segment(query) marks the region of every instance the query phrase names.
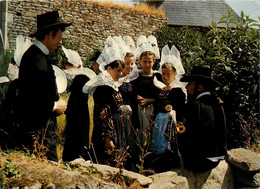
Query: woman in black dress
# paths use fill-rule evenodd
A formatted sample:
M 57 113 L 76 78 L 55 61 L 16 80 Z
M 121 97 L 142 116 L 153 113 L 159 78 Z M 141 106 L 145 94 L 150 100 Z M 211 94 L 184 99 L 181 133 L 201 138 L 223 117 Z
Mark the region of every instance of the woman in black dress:
M 88 87 L 92 89 L 94 88 L 93 99 L 94 97 L 94 125 L 92 137 L 92 141 L 95 153 L 98 163 L 114 165 L 114 163 L 110 160 L 115 158 L 110 154 L 116 150 L 127 148 L 126 147 L 125 134 L 120 113 L 120 107 L 123 103 L 122 96 L 118 88 L 122 83 L 118 81 L 124 66 L 123 62 L 119 60 L 115 60 L 105 66 L 105 70 L 95 78 L 83 87 L 83 91 L 88 92 Z
M 68 102 L 66 113 L 66 122 L 67 122 L 65 130 L 65 139 L 63 155 L 63 161 L 71 161 L 79 157 L 88 158 L 86 147 L 87 149 L 89 146 L 89 121 L 88 98 L 88 94 L 82 93 L 82 86 L 90 79 L 85 75 L 77 75 L 73 80 L 70 89 L 71 93 Z

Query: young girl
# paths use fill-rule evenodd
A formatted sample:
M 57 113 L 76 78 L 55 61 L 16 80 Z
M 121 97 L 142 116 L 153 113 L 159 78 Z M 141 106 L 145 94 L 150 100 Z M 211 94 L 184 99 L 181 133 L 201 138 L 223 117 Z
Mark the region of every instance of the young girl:
M 124 104 L 126 105 L 130 105 L 132 93 L 132 84 L 130 82 L 131 79 L 130 79 L 129 75 L 133 69 L 133 68 L 135 64 L 135 59 L 134 54 L 130 53 L 127 53 L 124 58 L 124 69 L 122 70 L 122 74 L 120 79 L 123 83 L 122 84 L 119 88 L 120 91 L 123 97 Z
M 157 99 L 154 104 L 155 104 L 154 116 L 156 116 L 155 121 L 154 127 L 152 131 L 151 148 L 152 155 L 150 157 L 150 163 L 149 167 L 153 169 L 154 171 L 159 172 L 167 170 L 171 166 L 176 166 L 179 161 L 177 155 L 173 155 L 171 152 L 169 155 L 169 147 L 174 147 L 168 144 L 172 139 L 173 133 L 172 124 L 176 124 L 176 119 L 178 122 L 183 122 L 183 113 L 185 106 L 185 102 L 186 98 L 184 85 L 176 79 L 177 72 L 173 64 L 169 63 L 164 63 L 161 68 L 162 74 L 162 79 L 164 83 L 159 85 L 159 81 L 154 82 L 156 86 L 160 86 L 161 90 Z M 177 148 L 173 148 L 175 152 Z
M 116 149 L 126 148 L 126 145 L 124 129 L 120 115 L 120 107 L 123 103 L 122 95 L 119 91 L 118 87 L 122 84 L 119 80 L 123 70 L 124 66 L 123 62 L 119 60 L 115 60 L 106 65 L 104 71 L 91 81 L 91 79 L 83 88 L 83 92 L 92 92 L 87 89 L 90 88 L 91 90 L 95 89 L 93 94 L 94 102 L 94 127 L 92 137 L 92 141 L 98 162 L 101 163 L 112 164 L 109 160 L 111 157 L 108 152 L 112 152 Z
M 139 75 L 136 79 L 132 81 L 133 90 L 133 94 L 135 98 L 136 102 L 134 107 L 133 105 L 133 120 L 134 126 L 138 128 L 142 131 L 147 131 L 149 128 L 149 123 L 151 116 L 153 112 L 153 104 L 158 95 L 160 91 L 153 83 L 154 77 L 157 77 L 160 81 L 161 75 L 159 72 L 153 71 L 152 68 L 155 62 L 155 55 L 153 52 L 149 51 L 145 51 L 140 54 L 139 62 L 142 66 L 142 70 L 140 71 Z M 146 137 L 141 134 L 139 139 L 143 145 L 145 142 L 145 138 Z M 139 122 L 138 122 L 134 120 L 139 120 Z
M 155 126 L 152 132 L 152 140 L 151 151 L 156 154 L 160 154 L 164 152 L 164 151 L 168 145 L 170 132 L 169 134 L 170 127 L 169 129 L 169 117 L 167 113 L 173 110 L 176 112 L 176 118 L 177 122 L 183 122 L 183 114 L 185 103 L 186 96 L 183 90 L 183 86 L 180 82 L 175 80 L 175 77 L 177 73 L 175 67 L 170 63 L 164 63 L 162 66 L 162 79 L 165 85 L 160 92 L 155 104 L 155 109 L 154 114 L 156 115 L 155 122 Z
M 133 129 L 131 118 L 132 118 L 132 107 L 133 97 L 132 92 L 131 75 L 134 75 L 135 70 L 133 70 L 133 69 L 135 65 L 135 57 L 133 53 L 132 53 L 127 52 L 124 58 L 124 66 L 125 66 L 122 72 L 122 77 L 119 79 L 123 81 L 123 82 L 121 86 L 119 87 L 119 91 L 121 92 L 123 99 L 123 104 L 120 108 L 122 116 L 123 123 L 125 128 L 126 142 L 127 147 L 128 145 L 128 153 L 129 153 L 131 157 L 127 159 L 127 161 L 124 168 L 131 169 L 135 166 L 131 166 L 133 161 L 134 154 L 135 144 L 136 140 L 135 142 L 136 135 L 135 137 L 135 132 Z

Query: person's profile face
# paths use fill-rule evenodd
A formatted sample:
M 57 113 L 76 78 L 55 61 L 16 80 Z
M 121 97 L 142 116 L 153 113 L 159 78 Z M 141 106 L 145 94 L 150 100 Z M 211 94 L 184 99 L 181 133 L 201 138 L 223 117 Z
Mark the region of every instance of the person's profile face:
M 120 64 L 117 68 L 110 68 L 112 67 L 108 66 L 107 70 L 110 75 L 114 81 L 118 81 L 122 74 L 123 68 L 124 67 Z
M 185 88 L 186 88 L 189 95 L 194 95 L 195 93 L 196 82 L 195 81 L 192 81 L 188 82 L 188 83 Z
M 135 58 L 133 57 L 125 57 L 124 60 L 124 64 L 123 75 L 131 74 L 129 73 L 132 71 L 135 60 Z
M 63 33 L 61 29 L 59 29 L 56 34 L 54 38 L 52 34 L 54 32 L 50 32 L 48 36 L 49 40 L 49 44 L 47 48 L 50 50 L 48 51 L 52 51 L 55 50 L 56 47 L 60 44 L 62 44 L 62 33 Z

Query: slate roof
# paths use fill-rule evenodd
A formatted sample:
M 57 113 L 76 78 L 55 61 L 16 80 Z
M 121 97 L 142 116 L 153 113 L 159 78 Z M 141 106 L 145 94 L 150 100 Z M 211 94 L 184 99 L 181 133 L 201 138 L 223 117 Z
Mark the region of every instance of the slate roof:
M 165 12 L 166 16 L 168 20 L 168 25 L 192 26 L 202 26 L 211 25 L 212 21 L 218 22 L 222 16 L 227 15 L 227 8 L 231 8 L 230 7 L 224 0 L 150 0 L 148 4 L 156 3 L 154 4 L 158 6 L 156 7 L 162 8 Z M 234 15 L 238 18 L 240 17 L 231 9 Z

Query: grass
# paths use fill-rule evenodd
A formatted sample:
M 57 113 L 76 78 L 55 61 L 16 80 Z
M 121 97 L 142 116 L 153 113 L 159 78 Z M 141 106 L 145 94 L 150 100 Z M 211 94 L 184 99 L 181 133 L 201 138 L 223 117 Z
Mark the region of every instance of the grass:
M 85 0 L 85 2 L 98 4 L 102 5 L 116 8 L 129 10 L 139 12 L 143 12 L 147 14 L 153 15 L 161 17 L 166 17 L 165 14 L 165 12 L 161 9 L 157 9 L 148 5 L 149 4 L 143 3 L 137 5 L 131 6 L 120 4 L 116 4 L 111 1 L 112 0 L 107 0 L 103 2 L 101 2 L 93 0 Z M 75 1 L 76 2 L 79 0 L 77 0 L 71 0 L 70 4 L 73 5 Z
M 48 162 L 46 159 L 40 159 L 21 151 L 16 151 L 0 151 L 0 188 L 68 188 L 112 188 L 115 186 L 112 184 L 117 184 L 124 188 L 134 188 L 138 189 L 141 188 L 140 183 L 135 179 L 124 177 L 120 174 L 112 174 L 107 177 L 102 177 L 102 175 L 95 166 L 91 166 L 85 167 L 78 164 L 56 164 Z
M 63 114 L 57 117 L 57 132 L 56 130 L 57 138 L 57 153 L 59 161 L 62 161 L 63 147 L 65 139 L 64 134 L 63 135 L 66 125 L 66 116 L 67 115 Z M 67 103 L 69 98 L 70 93 L 64 93 L 60 95 L 60 99 L 62 99 L 66 101 Z
M 17 187 L 22 188 L 31 186 L 37 184 L 41 184 L 42 188 L 46 188 L 51 185 L 55 185 L 55 188 L 75 188 L 76 185 L 84 185 L 86 186 L 97 182 L 97 179 L 93 177 L 95 173 L 90 172 L 86 171 L 73 171 L 66 170 L 65 166 L 61 164 L 57 165 L 47 162 L 46 160 L 34 158 L 29 156 L 23 152 L 15 151 L 9 152 L 0 152 L 0 188 L 12 188 Z

